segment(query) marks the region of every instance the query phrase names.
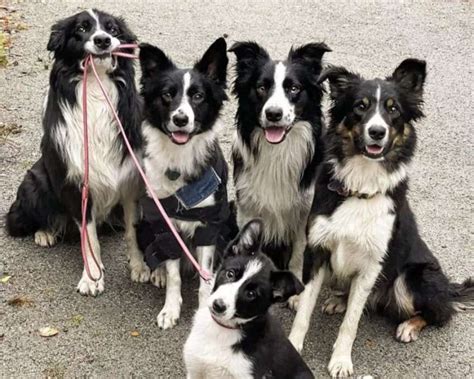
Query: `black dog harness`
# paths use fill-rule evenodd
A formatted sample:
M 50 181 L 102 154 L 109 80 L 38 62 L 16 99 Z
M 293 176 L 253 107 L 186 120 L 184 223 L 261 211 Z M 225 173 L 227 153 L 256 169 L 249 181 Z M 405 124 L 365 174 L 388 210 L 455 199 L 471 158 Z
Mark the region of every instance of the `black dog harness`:
M 192 222 L 199 222 L 203 225 L 198 226 L 190 242 L 195 247 L 217 245 L 217 249 L 225 247 L 229 230 L 227 223 L 230 215 L 230 209 L 227 197 L 227 167 L 225 161 L 221 157 L 203 171 L 202 175 L 181 188 L 172 195 L 160 200 L 168 215 L 173 219 Z M 143 251 L 147 265 L 153 270 L 167 260 L 180 258 L 182 254 L 181 248 L 154 203 L 153 199 L 146 195 L 139 200 L 142 215 L 142 219 L 137 227 L 137 238 L 139 247 Z M 195 207 L 200 203 L 214 193 L 215 204 L 210 206 Z M 170 171 L 169 178 L 174 181 L 180 176 L 180 172 Z

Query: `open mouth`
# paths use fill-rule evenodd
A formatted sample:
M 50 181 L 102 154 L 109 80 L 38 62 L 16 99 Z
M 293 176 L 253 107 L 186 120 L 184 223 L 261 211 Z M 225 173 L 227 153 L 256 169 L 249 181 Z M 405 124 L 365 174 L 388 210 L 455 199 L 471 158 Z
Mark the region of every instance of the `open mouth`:
M 290 128 L 280 127 L 268 127 L 264 128 L 264 134 L 267 141 L 272 144 L 278 144 L 282 142 L 286 136 Z
M 191 137 L 190 134 L 189 134 L 185 132 L 172 132 L 170 135 L 171 140 L 176 144 L 181 145 L 185 144 L 189 141 Z
M 375 145 L 377 144 L 373 144 L 371 145 L 366 145 L 365 148 L 367 155 L 371 156 L 372 157 L 376 157 L 380 155 L 383 152 L 384 148 L 383 146 Z

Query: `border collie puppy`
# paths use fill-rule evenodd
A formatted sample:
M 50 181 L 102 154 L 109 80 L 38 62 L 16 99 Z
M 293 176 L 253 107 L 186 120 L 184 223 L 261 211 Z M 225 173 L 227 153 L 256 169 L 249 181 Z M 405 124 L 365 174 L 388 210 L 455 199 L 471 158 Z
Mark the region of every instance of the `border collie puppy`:
M 298 294 L 303 290 L 303 286 L 293 273 L 276 269 L 273 263 L 261 250 L 261 242 L 263 235 L 263 223 L 259 220 L 253 220 L 244 226 L 240 234 L 228 246 L 222 262 L 213 279 L 212 290 L 207 306 L 198 310 L 194 318 L 193 326 L 184 348 L 184 357 L 189 379 L 206 378 L 313 378 L 311 371 L 287 338 L 279 323 L 269 312 L 270 306 L 276 302 L 286 301 L 289 297 Z
M 227 47 L 224 38 L 218 38 L 208 49 L 200 60 L 191 69 L 179 69 L 159 48 L 146 44 L 141 44 L 140 53 L 142 94 L 145 101 L 145 121 L 143 127 L 145 150 L 144 166 L 154 191 L 181 234 L 197 254 L 199 263 L 206 271 L 211 272 L 214 253 L 229 213 L 226 188 L 228 172 L 227 166 L 218 142 L 217 123 L 223 103 L 227 98 L 226 91 Z M 149 195 L 139 200 L 143 216 L 138 226 L 138 243 L 145 255 L 145 260 L 152 269 L 151 280 L 157 287 L 167 287 L 165 304 L 157 319 L 159 328 L 166 329 L 175 326 L 180 316 L 181 302 L 180 258 L 183 253 Z M 201 280 L 198 302 L 203 305 L 211 289 L 205 281 Z
M 449 321 L 454 312 L 474 305 L 474 284 L 470 278 L 462 284 L 450 283 L 443 272 L 438 261 L 421 238 L 407 198 L 408 184 L 407 167 L 414 153 L 416 142 L 416 134 L 413 124 L 422 117 L 422 95 L 426 72 L 426 62 L 408 58 L 396 68 L 392 75 L 384 79 L 367 80 L 340 67 L 331 67 L 322 73 L 320 81 L 329 80 L 332 104 L 330 125 L 327 134 L 327 157 L 316 182 L 315 196 L 308 223 L 308 245 L 305 255 L 305 280 L 310 279 L 300 299 L 298 310 L 290 336 L 292 343 L 300 351 L 320 289 L 325 279 L 332 279 L 339 291 L 324 304 L 323 310 L 329 314 L 346 312 L 334 347 L 328 369 L 333 378 L 353 375 L 351 352 L 360 318 L 365 307 L 378 310 L 399 322 L 395 337 L 402 342 L 415 341 L 425 325 L 442 325 Z
M 236 192 L 237 220 L 240 227 L 255 217 L 262 218 L 266 226 L 263 238 L 263 251 L 272 258 L 279 269 L 290 268 L 301 280 L 303 254 L 306 242 L 305 227 L 312 199 L 315 171 L 322 159 L 321 135 L 322 129 L 322 116 L 321 107 L 322 89 L 317 82 L 323 55 L 331 50 L 323 43 L 310 43 L 290 51 L 285 61 L 272 60 L 267 52 L 255 42 L 238 42 L 231 47 L 230 51 L 235 53 L 237 58 L 237 74 L 232 91 L 238 97 L 237 126 L 237 135 L 233 148 L 234 178 Z
M 70 220 L 80 226 L 81 220 L 81 192 L 84 173 L 83 150 L 83 118 L 82 95 L 84 60 L 88 55 L 92 55 L 100 78 L 108 92 L 125 128 L 127 136 L 133 148 L 139 150 L 141 146 L 140 127 L 141 123 L 140 102 L 134 81 L 135 75 L 132 60 L 112 56 L 111 52 L 123 43 L 133 43 L 137 39 L 129 29 L 123 19 L 95 9 L 89 9 L 58 22 L 53 26 L 47 47 L 54 55 L 54 63 L 50 75 L 49 90 L 44 104 L 43 119 L 44 134 L 41 145 L 41 157 L 27 173 L 18 190 L 17 197 L 7 216 L 7 230 L 11 236 L 22 236 L 33 234 L 37 244 L 44 247 L 54 245 Z M 116 124 L 91 69 L 89 69 L 88 84 L 89 151 L 90 187 L 87 214 L 87 229 L 92 249 L 100 268 L 93 264 L 92 252 L 87 248 L 92 276 L 102 278 L 97 282 L 90 279 L 84 270 L 77 288 L 81 294 L 94 296 L 104 291 L 103 267 L 96 227 L 105 220 L 116 204 L 123 205 L 127 241 L 132 281 L 148 281 L 150 273 L 137 246 L 134 226 L 139 185 L 137 172 L 120 135 Z

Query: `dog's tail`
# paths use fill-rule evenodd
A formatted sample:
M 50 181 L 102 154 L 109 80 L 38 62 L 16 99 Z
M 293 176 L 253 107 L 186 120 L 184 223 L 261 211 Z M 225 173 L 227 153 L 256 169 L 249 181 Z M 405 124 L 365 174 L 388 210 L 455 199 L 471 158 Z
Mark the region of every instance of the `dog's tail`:
M 23 203 L 20 199 L 16 199 L 6 216 L 6 230 L 9 235 L 15 237 L 22 237 L 33 234 L 38 228 L 37 224 L 26 209 Z
M 449 292 L 452 304 L 453 309 L 457 312 L 474 311 L 474 279 L 471 277 L 460 283 L 450 283 L 449 288 Z

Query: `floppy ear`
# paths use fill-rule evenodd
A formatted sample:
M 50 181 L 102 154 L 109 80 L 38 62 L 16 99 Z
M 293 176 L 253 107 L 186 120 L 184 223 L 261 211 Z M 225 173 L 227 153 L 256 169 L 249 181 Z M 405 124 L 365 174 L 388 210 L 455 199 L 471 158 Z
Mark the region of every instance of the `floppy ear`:
M 336 98 L 341 94 L 348 89 L 354 84 L 361 80 L 360 76 L 349 71 L 345 67 L 330 66 L 324 69 L 318 79 L 318 84 L 320 84 L 327 80 L 329 81 L 330 89 L 330 95 L 332 99 Z
M 303 64 L 308 65 L 308 67 L 312 68 L 313 74 L 319 75 L 321 68 L 321 62 L 324 54 L 333 51 L 324 43 L 310 43 L 299 47 L 295 49 L 292 47 L 290 51 L 288 56 L 288 60 L 295 62 L 300 62 Z
M 136 35 L 130 30 L 127 24 L 123 18 L 118 16 L 117 21 L 118 25 L 121 32 L 119 38 L 120 41 L 128 43 L 134 43 L 138 40 L 137 39 Z
M 200 61 L 195 64 L 194 68 L 219 84 L 225 85 L 226 81 L 226 76 L 228 60 L 227 53 L 227 46 L 226 42 L 224 38 L 219 38 L 210 46 L 203 56 Z
M 243 227 L 241 231 L 235 239 L 230 245 L 227 251 L 226 256 L 231 255 L 253 255 L 259 252 L 261 245 L 262 236 L 263 232 L 263 222 L 259 219 L 255 219 L 250 221 Z
M 245 42 L 237 42 L 233 44 L 229 50 L 229 52 L 233 52 L 236 55 L 237 61 L 255 61 L 262 58 L 267 59 L 269 58 L 269 56 L 265 49 L 264 49 L 259 45 L 255 42 L 251 41 Z
M 60 21 L 54 24 L 51 28 L 51 32 L 49 40 L 47 46 L 47 50 L 53 52 L 57 52 L 62 50 L 65 46 L 67 40 L 68 30 L 74 18 L 70 17 Z
M 292 272 L 288 271 L 272 271 L 271 274 L 270 279 L 272 283 L 273 293 L 273 302 L 283 302 L 287 300 L 291 296 L 300 294 L 304 289 L 303 285 L 296 277 Z
M 423 87 L 426 76 L 426 62 L 422 60 L 412 59 L 406 59 L 396 68 L 392 75 L 393 80 L 399 84 L 403 88 L 411 92 L 414 92 L 421 95 L 423 91 Z
M 166 55 L 162 50 L 152 45 L 145 43 L 139 45 L 140 49 L 139 58 L 143 76 L 148 77 L 156 75 L 159 71 L 165 71 L 174 67 L 175 67 L 173 63 Z

